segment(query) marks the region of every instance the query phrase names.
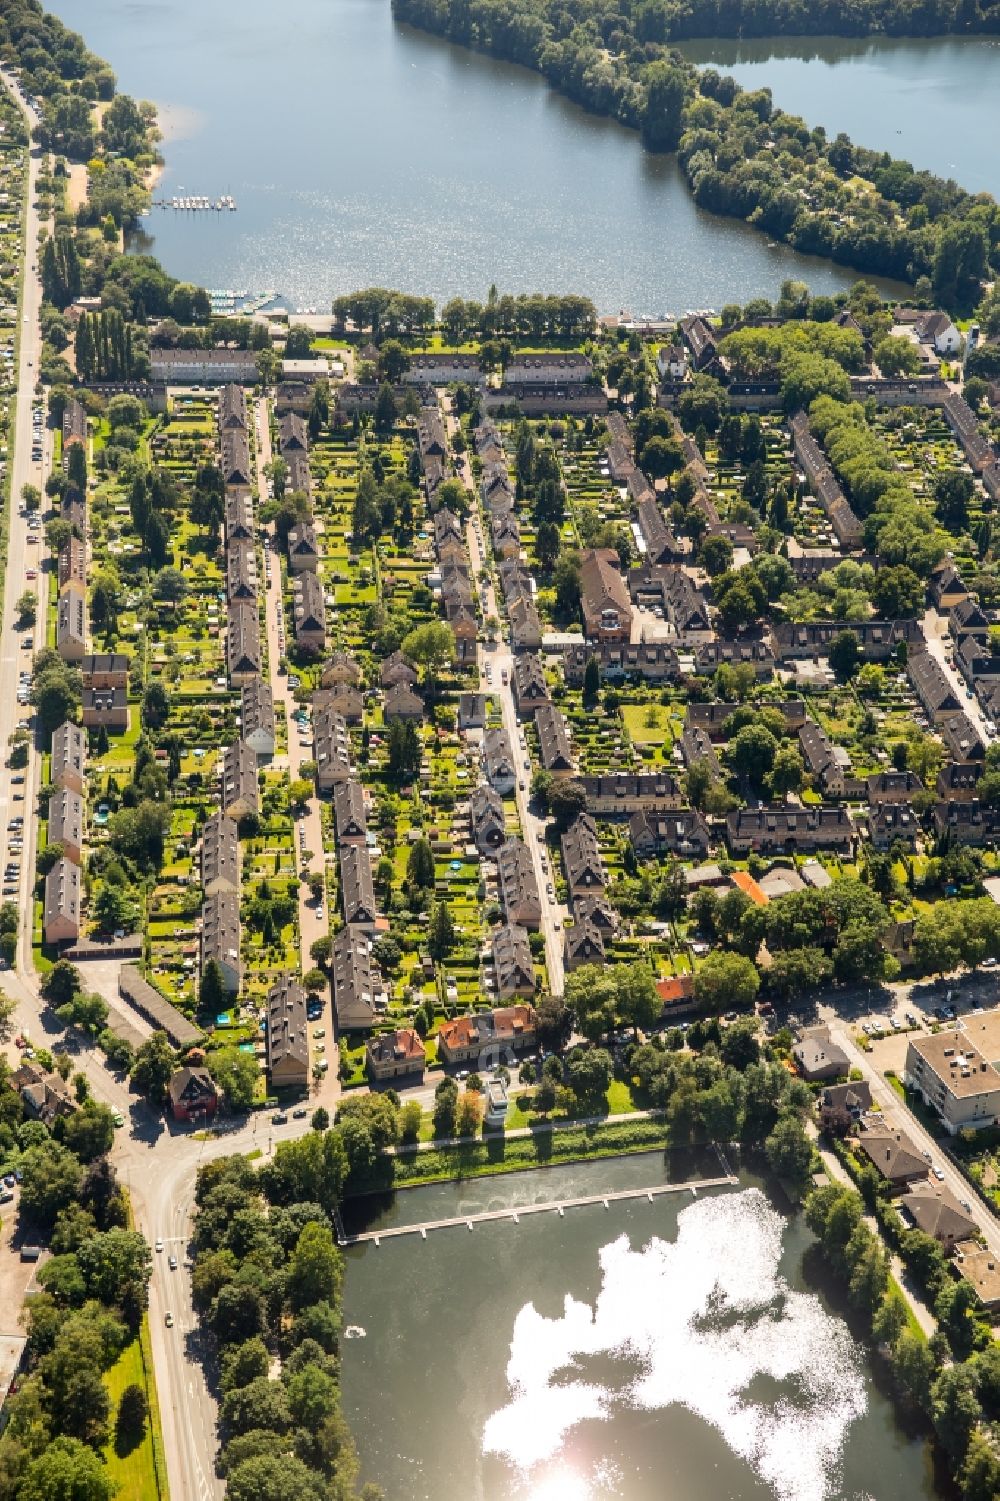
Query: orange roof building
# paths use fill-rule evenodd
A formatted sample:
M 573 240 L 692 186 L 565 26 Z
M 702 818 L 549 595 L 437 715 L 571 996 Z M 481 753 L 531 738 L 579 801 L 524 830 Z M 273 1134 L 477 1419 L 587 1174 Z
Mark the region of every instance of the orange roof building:
M 731 873 L 731 880 L 735 886 L 746 894 L 755 905 L 762 906 L 768 904 L 769 898 L 758 883 L 747 872 L 736 870 Z

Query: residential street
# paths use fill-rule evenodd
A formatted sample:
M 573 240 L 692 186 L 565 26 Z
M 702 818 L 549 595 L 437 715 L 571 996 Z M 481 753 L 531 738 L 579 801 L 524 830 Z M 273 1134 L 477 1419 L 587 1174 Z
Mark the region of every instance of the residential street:
M 524 841 L 529 851 L 542 905 L 541 930 L 543 934 L 550 993 L 562 995 L 564 978 L 562 930 L 566 915 L 565 909 L 547 896 L 546 885 L 553 877 L 549 870 L 544 835 L 546 819 L 532 810 L 530 792 L 531 770 L 523 764 L 530 758 L 525 738 L 517 719 L 513 689 L 513 653 L 501 634 L 495 644 L 487 642 L 482 631 L 477 648 L 481 691 L 498 696 L 503 722 L 519 776 L 515 794 Z M 456 456 L 456 475 L 473 495 L 474 510 L 465 528 L 472 576 L 478 581 L 485 566 L 489 571 L 489 585 L 478 584 L 483 621 L 490 617 L 503 622 L 495 570 L 486 557 L 485 531 L 488 524 L 474 481 L 467 454 Z M 447 432 L 451 438 L 459 425 L 447 396 L 443 402 Z
M 947 660 L 949 647 L 943 638 L 948 629 L 948 619 L 933 607 L 929 607 L 923 616 L 922 625 L 929 654 L 937 661 L 962 705 L 962 709 L 975 726 L 985 744 L 989 745 L 995 737 L 986 728 L 987 718 L 977 698 L 968 694 L 968 686 L 959 670 Z

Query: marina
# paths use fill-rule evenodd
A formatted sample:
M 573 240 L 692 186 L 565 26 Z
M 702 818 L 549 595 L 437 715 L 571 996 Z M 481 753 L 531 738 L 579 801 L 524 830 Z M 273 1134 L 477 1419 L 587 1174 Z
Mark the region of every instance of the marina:
M 174 195 L 169 198 L 153 199 L 150 206 L 155 209 L 191 212 L 213 211 L 218 212 L 235 212 L 237 207 L 235 198 L 227 194 L 215 199 L 204 195 Z

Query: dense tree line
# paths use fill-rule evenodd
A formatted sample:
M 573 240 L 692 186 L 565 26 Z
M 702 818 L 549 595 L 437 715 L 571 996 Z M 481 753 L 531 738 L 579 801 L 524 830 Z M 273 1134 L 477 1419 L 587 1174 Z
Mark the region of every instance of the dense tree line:
M 955 185 L 882 153 L 855 146 L 843 133 L 831 142 L 824 131 L 775 109 L 768 89 L 748 92 L 710 68 L 701 73 L 666 45 L 669 26 L 658 24 L 655 0 L 626 15 L 603 0 L 586 0 L 571 9 L 549 0 L 518 0 L 512 5 L 490 0 L 393 0 L 396 16 L 461 43 L 532 67 L 575 102 L 639 130 L 650 150 L 676 150 L 697 204 L 716 213 L 742 218 L 803 252 L 821 255 L 865 271 L 912 281 L 929 277 L 938 300 L 955 307 L 976 303 L 981 285 L 996 266 L 1000 229 L 997 206 L 987 195 L 972 196 Z M 709 21 L 708 34 L 717 34 L 718 21 Z

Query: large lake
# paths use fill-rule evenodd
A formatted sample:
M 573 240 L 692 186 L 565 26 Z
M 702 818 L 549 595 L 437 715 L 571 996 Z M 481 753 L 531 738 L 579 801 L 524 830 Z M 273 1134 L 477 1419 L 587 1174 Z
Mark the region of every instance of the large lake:
M 601 1205 L 453 1229 L 370 1244 L 348 1251 L 345 1320 L 366 1332 L 344 1343 L 343 1385 L 346 1414 L 358 1440 L 364 1476 L 380 1483 L 391 1501 L 655 1501 L 925 1501 L 935 1496 L 925 1446 L 904 1436 L 842 1319 L 804 1275 L 811 1239 L 800 1218 L 788 1220 L 752 1180 L 738 1188 Z M 374 1228 L 666 1181 L 662 1155 L 651 1155 L 408 1191 L 371 1221 Z
M 326 308 L 335 293 L 375 282 L 435 296 L 484 296 L 492 281 L 506 290 L 576 290 L 590 294 L 601 310 L 656 314 L 775 294 L 783 277 L 802 276 L 818 291 L 849 285 L 854 273 L 768 245 L 763 234 L 696 210 L 672 160 L 644 153 L 636 135 L 560 100 L 534 75 L 395 25 L 386 0 L 160 0 L 51 0 L 54 9 L 112 63 L 124 88 L 163 107 L 168 134 L 162 193 L 235 194 L 237 214 L 153 214 L 148 221 L 152 247 L 173 274 L 211 287 L 279 291 L 300 307 Z M 968 187 L 1000 189 L 1000 91 L 988 84 L 998 65 L 997 45 L 986 42 L 878 43 L 795 42 L 767 65 L 768 47 L 740 51 L 739 77 L 772 85 L 776 101 L 867 143 L 955 175 Z M 691 55 L 708 61 L 712 48 L 690 46 Z

